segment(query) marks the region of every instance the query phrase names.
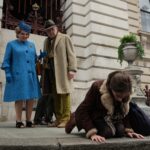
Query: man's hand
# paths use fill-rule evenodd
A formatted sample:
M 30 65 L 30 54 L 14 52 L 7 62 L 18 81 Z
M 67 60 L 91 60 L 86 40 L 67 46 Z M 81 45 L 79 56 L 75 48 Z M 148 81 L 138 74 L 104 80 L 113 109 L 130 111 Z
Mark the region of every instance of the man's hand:
M 94 134 L 94 135 L 91 136 L 91 140 L 94 141 L 98 142 L 103 143 L 106 141 L 105 137 L 103 137 L 99 135 Z
M 77 72 L 69 71 L 68 74 L 68 78 L 69 80 L 73 79 L 76 73 Z

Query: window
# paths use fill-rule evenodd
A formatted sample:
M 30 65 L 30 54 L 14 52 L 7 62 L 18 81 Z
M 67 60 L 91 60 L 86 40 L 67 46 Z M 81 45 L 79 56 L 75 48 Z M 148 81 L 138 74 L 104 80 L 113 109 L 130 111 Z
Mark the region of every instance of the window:
M 3 28 L 14 29 L 17 25 L 20 20 L 24 20 L 25 21 L 29 24 L 32 25 L 32 33 L 42 35 L 46 34 L 43 32 L 44 24 L 45 20 L 49 19 L 53 19 L 58 25 L 60 30 L 62 30 L 62 18 L 63 12 L 61 9 L 62 6 L 65 2 L 65 0 L 4 0 L 3 3 L 3 11 L 2 26 Z
M 142 31 L 146 32 L 150 32 L 150 0 L 139 0 L 141 15 L 141 21 L 142 27 Z

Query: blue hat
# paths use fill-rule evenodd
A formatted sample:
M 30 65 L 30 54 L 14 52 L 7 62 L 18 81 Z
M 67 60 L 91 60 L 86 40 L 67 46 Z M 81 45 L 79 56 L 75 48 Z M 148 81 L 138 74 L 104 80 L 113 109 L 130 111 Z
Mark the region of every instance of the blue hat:
M 23 21 L 20 21 L 18 25 L 20 29 L 28 33 L 32 32 L 31 31 L 31 26 L 27 24 Z

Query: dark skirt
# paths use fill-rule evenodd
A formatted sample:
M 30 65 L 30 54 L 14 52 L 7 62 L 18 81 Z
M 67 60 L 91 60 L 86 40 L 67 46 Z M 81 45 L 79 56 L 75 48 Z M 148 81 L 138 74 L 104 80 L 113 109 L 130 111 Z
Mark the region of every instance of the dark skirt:
M 128 116 L 129 114 L 129 118 L 131 126 L 135 132 L 143 135 L 150 135 L 150 118 L 137 104 L 130 102 L 130 110 Z

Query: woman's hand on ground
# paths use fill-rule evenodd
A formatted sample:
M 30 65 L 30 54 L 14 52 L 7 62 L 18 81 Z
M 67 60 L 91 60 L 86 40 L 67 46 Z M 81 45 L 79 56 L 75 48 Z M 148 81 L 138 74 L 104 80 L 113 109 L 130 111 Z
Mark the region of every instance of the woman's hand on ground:
M 128 132 L 127 135 L 128 137 L 133 138 L 144 139 L 144 136 L 140 134 L 133 132 Z
M 105 137 L 103 137 L 99 135 L 95 135 L 97 134 L 91 136 L 91 140 L 94 141 L 98 142 L 103 143 L 106 141 Z

